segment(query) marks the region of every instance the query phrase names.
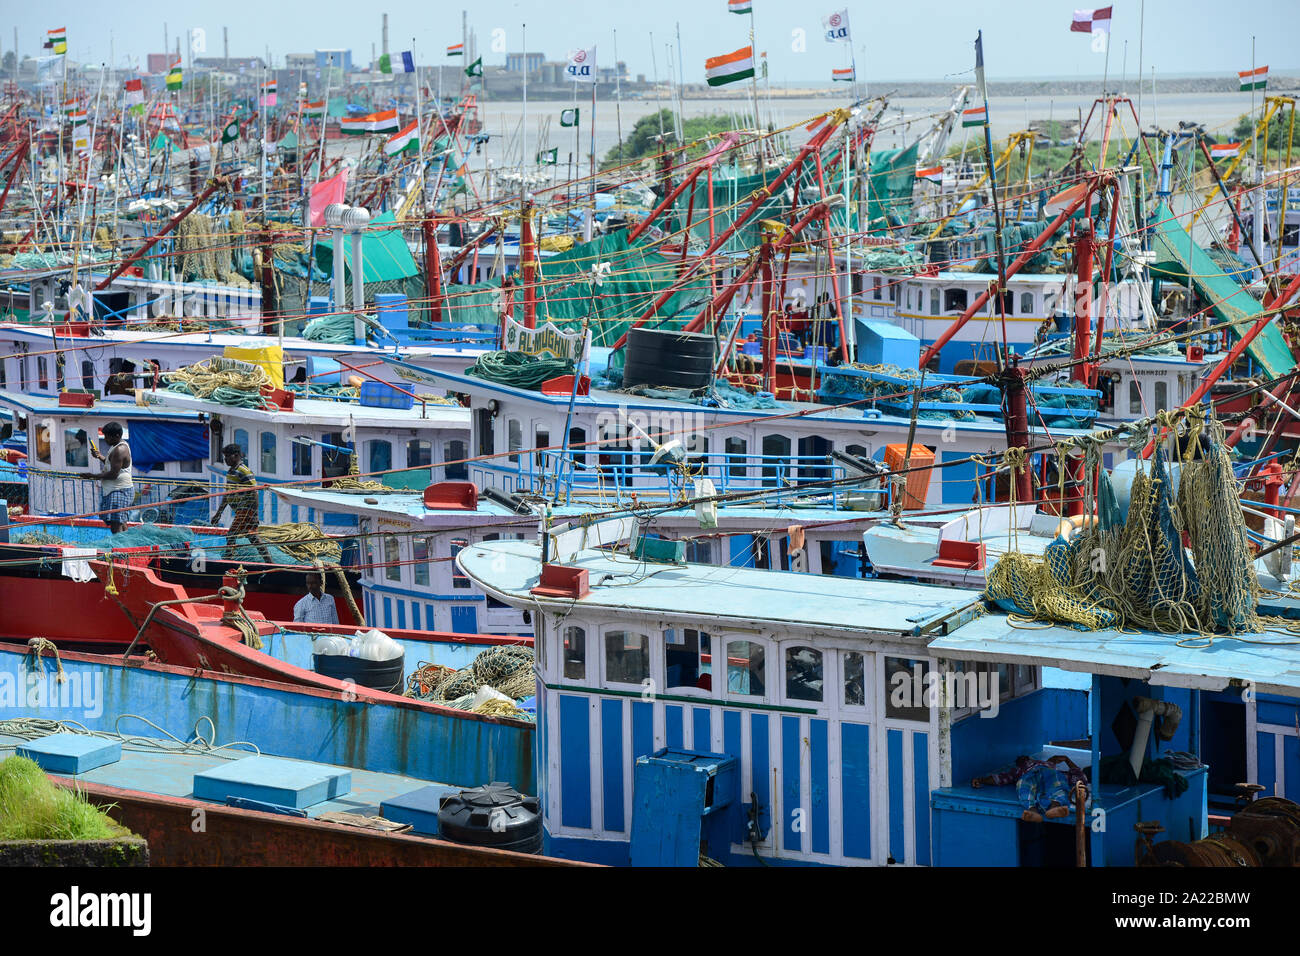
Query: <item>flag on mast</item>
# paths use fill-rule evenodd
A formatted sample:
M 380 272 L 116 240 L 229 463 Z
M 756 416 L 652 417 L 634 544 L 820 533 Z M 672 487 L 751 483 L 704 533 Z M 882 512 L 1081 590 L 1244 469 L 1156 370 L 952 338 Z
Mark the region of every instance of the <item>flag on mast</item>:
M 569 51 L 567 57 L 567 64 L 565 70 L 565 77 L 571 81 L 595 83 L 596 79 L 596 47 L 588 49 L 580 49 Z
M 54 54 L 61 55 L 66 54 L 66 28 L 61 27 L 56 29 L 47 31 L 47 39 L 44 46 L 51 49 Z
M 707 85 L 718 86 L 754 77 L 755 73 L 752 46 L 746 46 L 730 53 L 706 59 L 705 68 Z
M 320 118 L 324 116 L 326 111 L 326 103 L 324 99 L 314 102 L 308 102 L 303 105 L 303 115 L 308 118 Z
M 260 105 L 266 107 L 275 107 L 277 104 L 277 81 L 271 80 L 261 84 L 261 90 Z
M 850 31 L 847 7 L 846 9 L 834 12 L 823 18 L 822 22 L 825 31 L 824 38 L 829 43 L 845 42 L 850 40 Z
M 166 89 L 175 91 L 182 89 L 183 77 L 181 61 L 179 58 L 170 68 L 166 77 Z
M 852 82 L 855 78 L 855 74 L 853 67 L 840 69 L 832 68 L 832 81 L 841 81 Z
M 536 163 L 539 165 L 557 165 L 558 161 L 558 148 L 550 148 L 552 149 L 539 151 L 536 156 Z
M 405 150 L 414 151 L 419 151 L 419 136 L 418 125 L 416 121 L 412 122 L 389 138 L 384 145 L 384 152 L 389 156 L 395 155 Z
M 125 81 L 124 85 L 125 93 L 125 104 L 128 111 L 143 112 L 144 102 L 143 82 L 139 77 Z
M 1241 151 L 1243 145 L 1239 142 L 1234 142 L 1230 143 L 1214 144 L 1209 147 L 1210 156 L 1212 160 L 1217 161 L 1237 156 Z
M 737 14 L 748 14 L 752 13 L 752 0 L 728 0 L 728 8 L 729 12 Z
M 984 125 L 987 119 L 986 108 L 982 105 L 971 109 L 964 110 L 962 114 L 962 127 L 976 127 Z
M 468 66 L 465 71 L 466 75 L 470 77 L 481 77 L 483 74 L 482 60 L 479 56 L 475 61 Z
M 464 42 L 450 45 L 446 48 L 446 55 L 449 57 L 464 56 Z
M 1240 91 L 1267 90 L 1267 83 L 1268 65 L 1251 70 L 1239 71 Z
M 397 132 L 399 128 L 396 109 L 390 109 L 370 114 L 353 117 L 345 117 L 340 120 L 340 128 L 342 133 L 348 135 L 389 134 Z
M 379 57 L 377 65 L 380 73 L 383 74 L 392 74 L 391 59 L 389 53 L 384 53 Z
M 1104 8 L 1092 9 L 1078 9 L 1074 10 L 1070 31 L 1091 34 L 1097 32 L 1110 33 L 1113 6 Z
M 575 107 L 563 109 L 560 115 L 560 125 L 563 127 L 576 127 L 580 125 L 580 108 Z
M 982 105 L 987 103 L 987 94 L 985 78 L 985 73 L 982 49 L 982 30 L 977 35 L 975 46 L 976 55 L 975 74 L 977 89 Z
M 407 73 L 411 73 L 415 71 L 415 68 L 413 56 L 413 51 L 403 51 L 401 55 L 402 58 L 403 72 Z
M 223 128 L 221 140 L 223 144 L 237 140 L 240 135 L 240 124 L 238 119 L 233 119 Z

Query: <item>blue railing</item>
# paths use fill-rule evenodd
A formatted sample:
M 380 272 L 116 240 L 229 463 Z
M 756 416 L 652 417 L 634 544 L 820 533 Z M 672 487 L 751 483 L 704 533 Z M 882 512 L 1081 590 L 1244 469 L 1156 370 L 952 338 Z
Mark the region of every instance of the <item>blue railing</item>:
M 502 459 L 472 463 L 471 478 L 510 493 L 524 492 L 549 496 L 558 494 L 560 500 L 601 496 L 622 504 L 632 495 L 677 499 L 694 495 L 694 478 L 710 478 L 718 495 L 759 490 L 770 491 L 763 501 L 778 502 L 811 496 L 823 496 L 831 507 L 842 507 L 850 494 L 861 495 L 864 490 L 879 497 L 882 508 L 888 505 L 889 489 L 864 487 L 872 480 L 864 478 L 862 483 L 845 483 L 846 469 L 826 456 L 789 456 L 750 454 L 717 454 L 689 455 L 681 465 L 661 461 L 651 465 L 652 452 L 614 449 L 586 452 L 520 451 L 514 460 Z

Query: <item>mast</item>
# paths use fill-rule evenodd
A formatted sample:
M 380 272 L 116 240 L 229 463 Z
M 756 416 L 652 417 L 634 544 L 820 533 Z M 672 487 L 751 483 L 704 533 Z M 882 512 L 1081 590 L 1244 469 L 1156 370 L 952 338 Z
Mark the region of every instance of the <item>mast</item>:
M 615 70 L 616 92 L 616 124 L 618 140 L 618 162 L 621 167 L 623 154 L 622 150 L 623 144 L 621 128 L 621 72 L 619 68 L 617 45 L 617 30 L 613 29 L 614 66 Z
M 759 135 L 756 141 L 757 170 L 761 173 L 763 169 L 764 153 L 764 147 L 758 101 L 756 60 L 757 56 L 756 37 L 753 8 L 752 2 L 749 9 L 750 29 L 749 35 L 751 58 L 751 95 L 754 111 L 754 126 Z M 680 28 L 678 24 L 679 57 L 680 55 Z

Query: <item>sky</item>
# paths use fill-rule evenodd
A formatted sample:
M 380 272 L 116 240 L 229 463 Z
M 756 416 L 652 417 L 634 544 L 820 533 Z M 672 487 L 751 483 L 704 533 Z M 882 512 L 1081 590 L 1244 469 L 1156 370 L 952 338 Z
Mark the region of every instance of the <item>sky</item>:
M 859 78 L 868 81 L 970 79 L 975 31 L 982 29 L 988 79 L 1101 77 L 1106 60 L 1087 35 L 1068 32 L 1074 5 L 1056 0 L 893 0 L 883 2 L 753 0 L 758 50 L 767 52 L 772 83 L 828 82 L 830 68 L 848 65 L 848 44 L 828 44 L 822 37 L 821 17 L 847 8 Z M 355 64 L 368 63 L 372 43 L 380 49 L 382 12 L 389 13 L 390 51 L 415 47 L 421 65 L 457 63 L 444 57 L 445 46 L 460 40 L 462 4 L 416 0 L 381 0 L 377 3 L 306 0 L 188 0 L 184 5 L 95 2 L 9 5 L 0 26 L 0 48 L 12 50 L 17 27 L 19 55 L 39 55 L 46 29 L 66 27 L 71 57 L 83 63 L 109 62 L 110 52 L 118 67 L 144 63 L 145 54 L 164 51 L 164 22 L 173 48 L 177 35 L 197 26 L 206 33 L 207 55 L 221 55 L 223 25 L 229 28 L 231 57 L 271 54 L 277 62 L 287 53 L 308 53 L 317 48 L 351 47 Z M 598 64 L 611 64 L 615 48 L 632 75 L 667 78 L 669 58 L 679 60 L 676 30 L 680 23 L 681 75 L 686 82 L 703 82 L 705 58 L 746 46 L 751 18 L 729 13 L 723 0 L 477 0 L 469 19 L 486 65 L 504 65 L 505 52 L 527 48 L 560 60 L 567 50 L 596 45 Z M 1114 3 L 1108 71 L 1134 76 L 1138 70 L 1140 19 L 1145 6 L 1145 36 L 1141 52 L 1143 76 L 1228 75 L 1251 66 L 1252 32 L 1256 38 L 1255 62 L 1280 73 L 1300 64 L 1293 40 L 1297 0 L 1259 0 L 1225 7 L 1222 0 L 1132 0 Z M 1232 7 L 1251 16 L 1229 14 Z

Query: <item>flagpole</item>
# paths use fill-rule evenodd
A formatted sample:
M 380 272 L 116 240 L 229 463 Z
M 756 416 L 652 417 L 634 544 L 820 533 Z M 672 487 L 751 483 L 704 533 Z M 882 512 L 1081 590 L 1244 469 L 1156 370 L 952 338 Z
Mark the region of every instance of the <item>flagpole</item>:
M 621 74 L 619 68 L 617 45 L 617 30 L 613 29 L 614 64 L 616 83 L 616 121 L 618 140 L 618 161 L 620 166 L 622 165 L 623 147 L 621 128 Z
M 590 140 L 590 154 L 591 198 L 592 208 L 590 226 L 594 226 L 596 207 L 596 196 L 597 192 L 596 181 L 595 130 L 596 92 L 597 84 L 595 70 L 595 64 L 593 64 L 593 73 L 591 81 L 591 114 L 589 118 Z M 591 240 L 590 229 L 586 229 L 584 234 L 587 241 Z
M 1137 105 L 1138 123 L 1137 140 L 1141 142 L 1142 88 L 1143 72 L 1144 32 L 1145 0 L 1141 0 L 1140 9 L 1139 50 L 1139 66 L 1137 79 L 1138 89 L 1138 100 Z
M 522 98 L 522 116 L 521 133 L 522 137 L 521 150 L 521 189 L 524 189 L 523 181 L 527 152 L 527 92 L 528 70 L 527 64 L 528 58 L 526 36 L 526 23 L 521 23 L 521 37 L 523 46 L 522 61 L 521 67 L 523 75 Z
M 259 97 L 262 115 L 259 133 L 259 146 L 261 178 L 262 206 L 262 217 L 264 225 L 267 220 L 266 152 L 267 116 L 265 77 L 267 71 L 264 66 L 262 73 L 263 77 Z
M 1254 121 L 1255 103 L 1255 72 L 1256 67 L 1255 36 L 1252 35 L 1251 81 L 1251 97 L 1252 101 L 1251 112 L 1252 121 Z M 1257 175 L 1262 183 L 1262 172 L 1258 168 L 1258 136 L 1252 136 L 1252 161 L 1256 167 Z
M 427 205 L 427 196 L 423 195 L 425 184 L 425 171 L 423 165 L 423 144 L 421 83 L 420 85 L 419 69 L 415 62 L 416 46 L 415 38 L 411 38 L 411 56 L 416 89 L 415 101 L 417 148 L 417 162 L 418 188 L 421 194 L 419 198 L 421 217 L 423 219 L 423 212 Z
M 112 241 L 110 249 L 111 257 L 116 258 L 118 238 L 118 224 L 120 197 L 120 183 L 122 172 L 122 153 L 124 146 L 124 130 L 126 122 L 126 91 L 124 86 L 122 92 L 122 108 L 120 113 L 118 146 L 114 174 L 114 192 Z
M 976 76 L 984 110 L 984 130 L 985 150 L 990 180 L 995 229 L 995 246 L 998 274 L 997 308 L 1002 320 L 1003 339 L 1001 352 L 1004 364 L 1008 361 L 1007 354 L 1009 348 L 1006 333 L 1005 291 L 1006 273 L 1000 210 L 998 204 L 996 170 L 992 149 L 991 128 L 988 113 L 988 105 L 982 53 L 982 29 L 977 34 L 976 48 L 977 52 L 977 63 Z
M 751 82 L 751 93 L 754 110 L 754 126 L 759 135 L 755 142 L 757 154 L 757 169 L 761 174 L 764 164 L 764 147 L 758 101 L 757 86 L 757 72 L 754 68 L 757 56 L 755 19 L 752 2 L 749 11 L 750 24 Z
M 326 127 L 328 118 L 329 96 L 332 78 L 332 54 L 328 54 L 327 59 L 327 68 L 326 72 L 327 80 L 321 118 L 320 143 L 318 159 L 318 167 L 317 184 L 322 180 L 325 169 Z

